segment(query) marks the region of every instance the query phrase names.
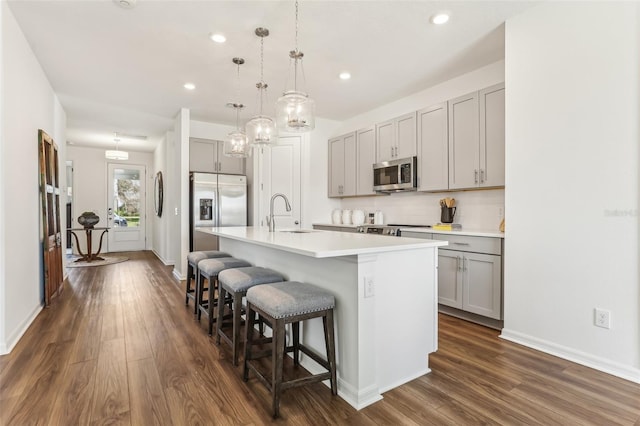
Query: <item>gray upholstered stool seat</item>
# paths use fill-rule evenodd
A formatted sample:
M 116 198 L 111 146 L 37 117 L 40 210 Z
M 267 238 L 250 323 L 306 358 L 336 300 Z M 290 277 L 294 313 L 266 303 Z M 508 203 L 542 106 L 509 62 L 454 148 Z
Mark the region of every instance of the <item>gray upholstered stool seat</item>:
M 268 388 L 272 396 L 272 413 L 275 418 L 279 415 L 279 403 L 281 392 L 286 389 L 318 381 L 330 380 L 332 394 L 337 396 L 337 387 L 333 314 L 335 299 L 333 295 L 322 289 L 312 285 L 294 281 L 254 286 L 247 291 L 246 298 L 247 303 L 245 337 L 246 337 L 243 379 L 248 380 L 249 370 L 253 371 Z M 326 351 L 326 358 L 323 358 L 299 342 L 299 321 L 320 317 L 323 321 Z M 283 364 L 285 352 L 293 352 L 294 366 L 299 364 L 299 351 L 303 352 L 328 371 L 299 379 L 283 381 Z M 252 352 L 254 343 L 254 323 L 256 312 L 270 324 L 273 332 L 271 353 Z M 251 361 L 266 356 L 272 356 L 271 380 L 261 373 L 259 368 Z M 292 323 L 293 345 L 287 348 L 285 338 L 285 325 Z
M 214 315 L 214 309 L 218 304 L 217 290 L 218 274 L 222 271 L 227 269 L 251 266 L 251 264 L 243 260 L 231 257 L 220 257 L 201 260 L 198 264 L 198 282 L 197 286 L 198 290 L 198 319 L 200 319 L 202 311 L 207 315 L 209 324 L 208 329 L 208 334 L 212 336 L 213 324 L 216 319 Z M 204 279 L 208 280 L 208 297 L 206 301 L 203 299 L 204 287 Z M 224 304 L 224 298 L 219 302 Z
M 248 290 L 257 285 L 284 281 L 284 276 L 273 270 L 267 268 L 251 266 L 225 270 L 220 272 L 218 276 L 218 296 L 219 300 L 225 300 L 228 294 L 232 299 L 232 336 L 226 334 L 223 328 L 223 319 L 224 309 L 218 309 L 216 325 L 216 343 L 219 344 L 221 337 L 232 346 L 232 355 L 233 365 L 238 365 L 238 348 L 240 340 L 242 307 L 242 299 Z
M 190 298 L 194 300 L 194 316 L 197 312 L 198 303 L 197 296 L 199 293 L 197 286 L 198 269 L 197 266 L 199 261 L 209 258 L 227 257 L 231 256 L 229 254 L 221 251 L 211 250 L 209 251 L 200 251 L 190 252 L 187 256 L 188 263 L 186 283 L 185 294 L 185 304 L 188 304 Z M 193 289 L 191 286 L 191 282 L 192 278 L 194 282 Z

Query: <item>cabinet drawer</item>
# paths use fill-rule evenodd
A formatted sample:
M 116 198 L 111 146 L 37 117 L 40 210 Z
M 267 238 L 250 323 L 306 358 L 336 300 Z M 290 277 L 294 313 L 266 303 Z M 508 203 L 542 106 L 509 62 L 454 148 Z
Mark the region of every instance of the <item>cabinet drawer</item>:
M 432 238 L 436 240 L 448 241 L 450 245 L 439 248 L 442 250 L 455 250 L 467 252 L 471 252 L 501 255 L 501 238 L 483 237 L 478 237 L 443 234 L 433 234 Z

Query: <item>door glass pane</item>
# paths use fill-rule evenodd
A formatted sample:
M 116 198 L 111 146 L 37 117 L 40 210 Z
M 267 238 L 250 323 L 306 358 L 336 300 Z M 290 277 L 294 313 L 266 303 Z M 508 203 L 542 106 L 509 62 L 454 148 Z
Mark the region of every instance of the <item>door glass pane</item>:
M 140 226 L 140 216 L 141 212 L 140 197 L 140 171 L 133 169 L 114 169 L 114 204 L 113 208 L 115 212 L 113 219 L 113 227 L 136 227 Z

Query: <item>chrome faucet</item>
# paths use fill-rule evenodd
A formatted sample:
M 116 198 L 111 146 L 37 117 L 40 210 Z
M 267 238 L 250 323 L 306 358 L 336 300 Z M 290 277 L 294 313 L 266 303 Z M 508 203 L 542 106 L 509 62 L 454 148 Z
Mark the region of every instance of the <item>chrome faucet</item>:
M 274 200 L 278 197 L 282 197 L 285 203 L 286 211 L 291 211 L 291 206 L 288 199 L 284 194 L 280 193 L 276 193 L 271 197 L 270 204 L 270 214 L 266 218 L 270 233 L 275 231 L 275 224 L 273 210 L 274 212 Z

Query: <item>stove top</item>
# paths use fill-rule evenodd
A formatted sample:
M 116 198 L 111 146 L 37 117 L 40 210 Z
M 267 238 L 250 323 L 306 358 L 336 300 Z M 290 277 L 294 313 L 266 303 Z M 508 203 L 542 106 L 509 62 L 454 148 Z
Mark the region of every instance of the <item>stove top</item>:
M 403 224 L 398 224 L 376 225 L 367 224 L 358 227 L 356 232 L 362 233 L 383 235 L 392 236 L 400 236 L 400 228 L 413 227 L 426 227 L 430 229 L 431 225 L 423 225 L 411 224 L 407 225 Z

